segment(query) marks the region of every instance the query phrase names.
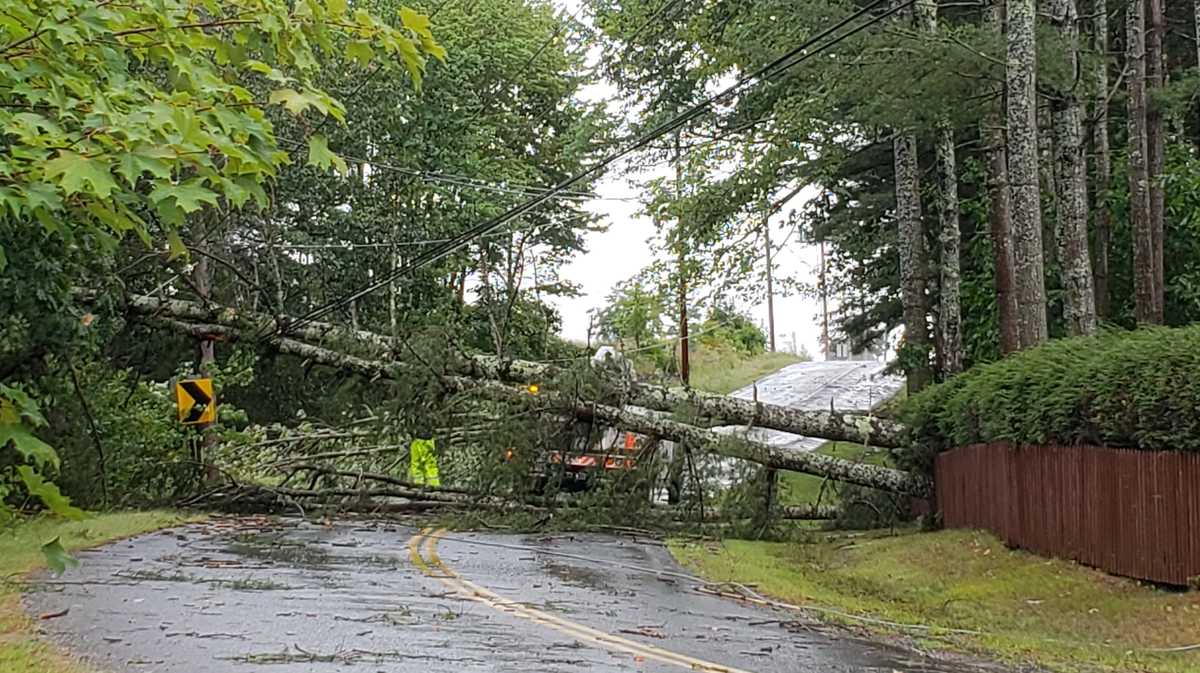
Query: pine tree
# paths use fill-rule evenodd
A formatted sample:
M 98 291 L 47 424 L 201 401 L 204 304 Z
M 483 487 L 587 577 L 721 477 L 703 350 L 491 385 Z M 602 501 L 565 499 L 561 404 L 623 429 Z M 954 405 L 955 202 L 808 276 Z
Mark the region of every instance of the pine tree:
M 996 103 L 983 120 L 981 134 L 984 140 L 986 156 L 986 180 L 989 202 L 988 217 L 993 253 L 994 277 L 999 326 L 999 345 L 1002 355 L 1020 350 L 1020 339 L 1017 321 L 1011 219 L 1011 195 L 1008 180 L 1006 128 L 1000 104 Z M 992 0 L 987 9 L 987 21 L 997 34 L 1004 34 L 1006 0 Z M 997 86 L 1002 95 L 1005 84 Z
M 1013 250 L 1019 339 L 1021 349 L 1037 346 L 1046 341 L 1048 336 L 1038 167 L 1038 131 L 1036 107 L 1036 68 L 1037 62 L 1035 33 L 1036 5 L 1034 0 L 1010 0 L 1007 4 L 1007 85 L 1008 167 L 1011 195 Z
M 1095 96 L 1093 102 L 1091 135 L 1095 160 L 1095 186 L 1094 195 L 1095 209 L 1095 245 L 1092 257 L 1096 311 L 1100 320 L 1111 316 L 1110 270 L 1111 210 L 1107 202 L 1111 179 L 1111 155 L 1108 122 L 1108 92 L 1109 84 L 1107 54 L 1109 43 L 1108 37 L 1109 29 L 1107 0 L 1094 0 L 1092 28 L 1093 50 L 1097 58 L 1094 75 Z
M 896 217 L 899 229 L 898 235 L 901 293 L 906 343 L 920 362 L 914 362 L 907 373 L 910 393 L 918 392 L 932 382 L 932 376 L 927 362 L 929 343 L 927 320 L 926 274 L 927 268 L 925 237 L 923 228 L 916 138 L 912 133 L 900 132 L 893 141 L 895 175 Z
M 1055 93 L 1052 104 L 1056 203 L 1056 225 L 1064 304 L 1064 316 L 1070 335 L 1084 335 L 1094 333 L 1096 328 L 1095 298 L 1088 244 L 1087 218 L 1087 174 L 1082 133 L 1081 106 L 1072 88 L 1064 87 Z M 1066 60 L 1073 74 L 1079 67 L 1077 15 L 1076 0 L 1052 0 L 1049 7 L 1053 22 L 1066 47 Z
M 962 372 L 963 360 L 960 291 L 960 249 L 959 204 L 954 131 L 944 116 L 938 123 L 935 132 L 935 159 L 939 198 L 939 235 L 940 271 L 938 325 L 939 362 L 942 375 L 947 376 Z M 932 0 L 923 0 L 917 4 L 922 29 L 931 34 L 937 33 L 937 4 Z
M 1135 293 L 1135 317 L 1139 323 L 1155 323 L 1155 281 L 1154 248 L 1150 209 L 1147 138 L 1146 81 L 1147 72 L 1144 27 L 1145 0 L 1130 0 L 1126 17 L 1126 65 L 1128 72 L 1128 164 L 1130 225 L 1133 239 L 1133 270 Z
M 1165 197 L 1161 180 L 1165 167 L 1164 120 L 1160 105 L 1154 102 L 1154 92 L 1163 89 L 1165 82 L 1165 56 L 1163 48 L 1165 33 L 1163 0 L 1146 0 L 1145 60 L 1147 87 L 1146 129 L 1147 133 L 1149 209 L 1152 250 L 1151 259 L 1154 279 L 1153 312 L 1152 322 L 1161 325 L 1164 321 L 1164 281 L 1163 248 Z

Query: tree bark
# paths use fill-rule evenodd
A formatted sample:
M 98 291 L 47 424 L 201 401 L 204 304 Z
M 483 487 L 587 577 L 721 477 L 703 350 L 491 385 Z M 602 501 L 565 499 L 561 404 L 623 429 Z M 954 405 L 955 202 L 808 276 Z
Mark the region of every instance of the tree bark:
M 947 378 L 963 370 L 960 293 L 960 242 L 958 190 L 954 132 L 944 117 L 937 126 L 935 144 L 937 181 L 940 199 L 939 210 L 939 250 L 940 262 L 938 326 L 939 361 L 942 375 Z M 932 35 L 937 32 L 937 4 L 935 0 L 921 0 L 916 6 L 921 28 Z
M 1036 80 L 1035 0 L 1010 0 L 1007 4 L 1007 133 L 1013 240 L 1013 249 L 1019 343 L 1021 349 L 1034 347 L 1046 341 L 1048 336 L 1039 180 Z
M 1087 176 L 1081 105 L 1072 88 L 1055 92 L 1052 106 L 1054 137 L 1054 164 L 1056 200 L 1056 236 L 1058 244 L 1060 273 L 1063 287 L 1064 317 L 1070 335 L 1088 335 L 1095 332 L 1097 323 L 1087 227 Z M 1079 72 L 1079 40 L 1076 0 L 1052 0 L 1050 7 L 1053 22 L 1067 49 L 1066 60 L 1072 72 Z
M 939 325 L 941 335 L 943 376 L 948 377 L 963 371 L 963 357 L 960 294 L 960 240 L 958 186 L 957 181 L 954 132 L 948 127 L 943 126 L 938 129 L 937 148 L 937 171 L 941 196 L 939 237 L 941 258 L 940 273 L 940 298 Z
M 752 461 L 771 468 L 806 473 L 887 491 L 925 497 L 931 493 L 932 485 L 922 476 L 890 468 L 849 461 L 814 452 L 793 451 L 702 429 L 665 418 L 642 414 L 626 409 L 603 405 L 575 405 L 575 416 L 585 420 L 598 420 L 606 424 L 626 430 L 684 444 L 701 452 Z
M 1126 66 L 1130 73 L 1128 77 L 1128 168 L 1130 222 L 1133 244 L 1133 270 L 1135 294 L 1135 316 L 1139 324 L 1153 324 L 1155 320 L 1156 275 L 1154 261 L 1154 238 L 1151 221 L 1148 164 L 1148 137 L 1146 101 L 1146 58 L 1144 22 L 1145 0 L 1131 0 L 1127 8 L 1126 23 Z
M 823 505 L 807 504 L 809 505 L 791 506 L 786 506 L 779 508 L 778 513 L 780 519 L 787 520 L 828 520 L 837 518 L 840 512 L 838 507 L 830 505 Z
M 1154 102 L 1154 92 L 1161 90 L 1165 87 L 1165 58 L 1164 49 L 1165 29 L 1163 0 L 1145 0 L 1147 11 L 1146 42 L 1147 106 L 1146 113 L 1148 168 L 1149 209 L 1152 250 L 1151 260 L 1154 274 L 1153 320 L 1154 324 L 1164 324 L 1164 236 L 1165 196 L 1161 179 L 1165 170 L 1164 121 L 1160 105 Z
M 1012 249 L 1011 197 L 1008 179 L 1006 126 L 1000 110 L 1002 105 L 991 109 L 982 124 L 981 134 L 985 141 L 986 155 L 986 184 L 989 200 L 988 220 L 993 251 L 994 279 L 998 317 L 999 344 L 1001 353 L 1006 355 L 1020 350 L 1020 343 L 1015 292 L 1014 265 Z M 1004 0 L 993 0 L 988 9 L 988 21 L 997 33 L 1004 33 Z M 1004 94 L 1005 84 L 998 86 Z
M 443 376 L 442 381 L 450 389 L 461 392 L 472 391 L 507 403 L 528 404 L 532 400 L 548 405 L 546 411 L 564 409 L 582 420 L 598 420 L 617 428 L 684 444 L 694 450 L 756 462 L 771 468 L 802 472 L 879 489 L 922 497 L 931 493 L 931 485 L 923 476 L 885 467 L 863 464 L 816 453 L 792 451 L 703 429 L 665 418 L 609 405 L 579 402 L 577 398 L 548 391 L 535 397 L 522 390 L 497 381 L 472 379 L 459 376 Z M 314 363 L 351 371 L 368 377 L 403 380 L 410 369 L 402 364 L 367 359 L 308 344 L 286 337 L 278 337 L 271 343 L 281 352 L 303 358 Z M 206 338 L 218 336 L 229 340 L 254 336 L 232 326 L 189 323 L 169 318 L 154 318 L 164 326 L 183 334 Z
M 1093 8 L 1093 50 L 1097 58 L 1094 76 L 1096 94 L 1093 103 L 1093 125 L 1091 132 L 1095 158 L 1094 221 L 1095 245 L 1092 257 L 1096 312 L 1099 320 L 1111 318 L 1110 268 L 1109 259 L 1112 226 L 1111 209 L 1108 199 L 1111 186 L 1111 154 L 1108 121 L 1108 90 L 1109 86 L 1108 67 L 1109 28 L 1107 0 L 1095 0 Z
M 626 381 L 622 393 L 630 404 L 658 411 L 675 412 L 684 409 L 726 424 L 749 425 L 802 435 L 890 448 L 904 445 L 907 426 L 895 421 L 861 413 L 870 410 L 808 411 L 682 388 L 672 388 Z M 216 306 L 206 307 L 193 302 L 134 295 L 128 299 L 127 309 L 132 313 L 145 316 L 176 319 L 176 323 L 166 325 L 176 331 L 226 339 L 250 338 L 274 327 L 273 318 Z M 553 365 L 519 360 L 505 360 L 489 355 L 472 355 L 447 365 L 451 373 L 476 379 L 487 379 L 523 384 L 544 384 L 563 373 Z M 300 325 L 290 331 L 292 338 L 319 343 L 353 341 L 367 347 L 373 356 L 386 357 L 403 351 L 402 341 L 368 331 L 354 330 L 314 321 Z M 292 345 L 287 352 L 304 357 L 301 346 Z
M 929 338 L 927 319 L 926 275 L 927 271 L 926 250 L 921 210 L 916 138 L 911 133 L 898 133 L 893 144 L 895 172 L 896 215 L 899 229 L 898 238 L 901 292 L 905 330 L 905 341 L 913 353 L 913 359 L 906 373 L 909 393 L 919 392 L 932 382 L 932 373 L 928 364 Z

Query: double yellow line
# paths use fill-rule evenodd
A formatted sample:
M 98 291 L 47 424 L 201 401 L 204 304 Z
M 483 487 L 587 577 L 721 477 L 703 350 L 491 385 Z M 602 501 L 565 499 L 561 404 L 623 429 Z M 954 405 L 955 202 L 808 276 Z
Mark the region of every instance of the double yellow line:
M 411 538 L 408 544 L 411 562 L 426 575 L 439 581 L 449 589 L 466 599 L 480 603 L 501 612 L 519 617 L 569 636 L 579 641 L 617 652 L 630 654 L 640 660 L 648 660 L 678 666 L 689 670 L 713 673 L 750 673 L 744 670 L 709 662 L 637 642 L 598 630 L 505 598 L 483 587 L 464 579 L 441 561 L 436 550 L 439 539 L 446 532 L 444 528 L 435 532 L 426 527 Z

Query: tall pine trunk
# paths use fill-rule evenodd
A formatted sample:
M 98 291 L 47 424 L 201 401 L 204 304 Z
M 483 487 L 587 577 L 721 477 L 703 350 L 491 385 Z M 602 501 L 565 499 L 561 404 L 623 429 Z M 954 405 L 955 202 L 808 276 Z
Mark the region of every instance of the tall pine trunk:
M 927 319 L 926 275 L 927 271 L 926 248 L 923 228 L 916 137 L 910 133 L 899 132 L 893 142 L 895 173 L 896 214 L 899 230 L 898 234 L 901 292 L 906 344 L 914 354 L 907 371 L 909 393 L 918 392 L 932 382 L 932 373 L 928 364 L 929 338 Z
M 1001 111 L 1004 103 L 997 103 L 983 121 L 982 135 L 985 141 L 986 156 L 987 188 L 989 199 L 989 228 L 993 250 L 995 291 L 998 310 L 999 342 L 1001 353 L 1006 355 L 1020 349 L 1015 291 L 1014 266 L 1012 251 L 1011 206 L 1007 161 L 1007 143 L 1004 118 Z M 1005 33 L 1005 0 L 993 0 L 988 8 L 988 21 L 997 33 Z M 998 86 L 1003 101 L 1004 84 Z
M 1155 323 L 1155 286 L 1154 247 L 1150 211 L 1147 140 L 1146 75 L 1144 20 L 1145 0 L 1131 0 L 1127 9 L 1126 22 L 1126 65 L 1128 72 L 1128 149 L 1129 209 L 1133 246 L 1135 302 L 1135 316 L 1138 323 Z
M 936 156 L 940 198 L 940 298 L 939 323 L 943 375 L 949 376 L 963 371 L 963 355 L 960 295 L 960 244 L 959 205 L 954 131 L 944 124 L 939 126 L 937 133 Z
M 1023 350 L 1046 342 L 1048 335 L 1039 186 L 1038 135 L 1036 103 L 1036 48 L 1035 31 L 1036 9 L 1035 0 L 1009 0 L 1007 19 L 1007 109 L 1009 177 L 1011 196 L 1014 265 L 1020 346 Z
M 1164 321 L 1164 259 L 1163 248 L 1165 197 L 1161 180 L 1165 168 L 1164 121 L 1160 105 L 1155 103 L 1153 93 L 1165 86 L 1165 63 L 1164 46 L 1165 32 L 1163 0 L 1146 0 L 1147 15 L 1146 42 L 1147 109 L 1146 109 L 1150 227 L 1152 244 L 1152 259 L 1154 278 L 1154 291 L 1153 322 L 1161 325 Z
M 939 348 L 938 359 L 943 377 L 962 372 L 963 358 L 960 295 L 960 247 L 959 204 L 954 131 L 944 117 L 937 125 L 935 144 L 935 158 L 939 197 L 939 248 L 940 260 L 938 327 L 937 341 Z M 937 33 L 937 5 L 935 0 L 922 0 L 916 5 L 922 29 L 930 34 Z
M 1069 88 L 1055 92 L 1052 104 L 1056 206 L 1056 232 L 1064 305 L 1064 318 L 1070 335 L 1087 335 L 1095 332 L 1097 322 L 1087 228 L 1088 211 L 1086 156 L 1083 138 L 1081 105 L 1073 90 Z M 1053 22 L 1066 47 L 1066 60 L 1071 72 L 1078 72 L 1079 62 L 1076 0 L 1053 0 L 1049 3 Z
M 1108 200 L 1111 187 L 1111 154 L 1108 124 L 1108 58 L 1109 32 L 1107 0 L 1095 0 L 1093 8 L 1093 50 L 1097 57 L 1094 76 L 1096 94 L 1093 103 L 1093 124 L 1091 136 L 1095 155 L 1094 223 L 1095 239 L 1094 253 L 1092 257 L 1096 308 L 1099 319 L 1108 319 L 1111 315 L 1110 272 L 1109 258 L 1112 220 Z

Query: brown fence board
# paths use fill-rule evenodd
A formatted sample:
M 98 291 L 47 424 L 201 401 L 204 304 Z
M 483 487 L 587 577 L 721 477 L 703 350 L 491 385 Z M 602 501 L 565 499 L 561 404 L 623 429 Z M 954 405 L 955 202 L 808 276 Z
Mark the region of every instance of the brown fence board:
M 1045 555 L 1071 559 L 1120 575 L 1180 585 L 1200 575 L 1200 454 L 1085 447 L 1019 446 L 999 443 L 967 446 L 940 454 L 935 464 L 937 505 L 948 528 L 978 528 L 992 531 L 1012 545 Z

